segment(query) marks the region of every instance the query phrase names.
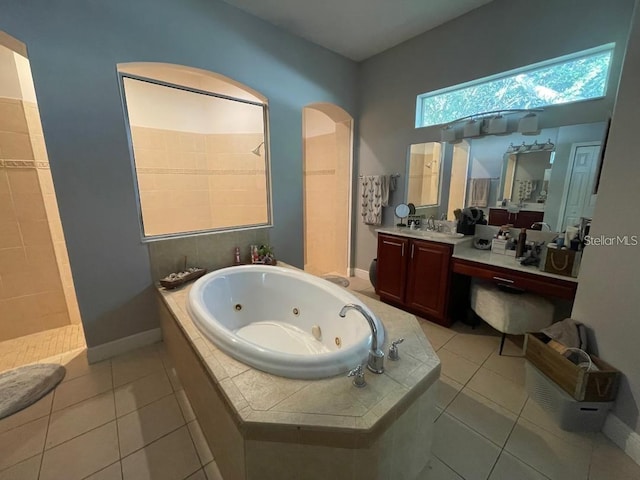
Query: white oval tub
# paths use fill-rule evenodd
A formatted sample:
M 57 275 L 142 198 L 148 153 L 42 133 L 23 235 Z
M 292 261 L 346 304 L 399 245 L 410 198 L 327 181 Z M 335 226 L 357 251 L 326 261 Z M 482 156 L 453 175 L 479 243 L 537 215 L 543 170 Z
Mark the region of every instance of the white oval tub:
M 384 327 L 375 315 L 356 297 L 346 290 L 332 283 L 298 270 L 271 266 L 249 265 L 221 269 L 203 276 L 194 283 L 187 300 L 187 310 L 201 333 L 221 350 L 238 360 L 260 370 L 285 377 L 305 379 L 323 378 L 343 373 L 366 361 L 372 338 L 370 326 L 362 315 L 351 308 L 343 319 L 338 314 L 345 304 L 352 303 L 360 305 L 372 316 L 378 328 L 378 346 L 384 342 Z M 317 340 L 313 333 L 320 334 Z

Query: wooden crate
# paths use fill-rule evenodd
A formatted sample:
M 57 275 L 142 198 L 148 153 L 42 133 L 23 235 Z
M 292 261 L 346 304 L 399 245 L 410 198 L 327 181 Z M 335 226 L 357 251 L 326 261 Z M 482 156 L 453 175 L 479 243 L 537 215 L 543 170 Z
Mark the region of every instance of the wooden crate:
M 618 387 L 620 372 L 596 356 L 590 355 L 593 362 L 600 370 L 587 372 L 547 345 L 542 340 L 545 336 L 539 333 L 526 333 L 524 346 L 525 358 L 570 395 L 578 401 L 601 402 L 611 401 L 615 399 Z

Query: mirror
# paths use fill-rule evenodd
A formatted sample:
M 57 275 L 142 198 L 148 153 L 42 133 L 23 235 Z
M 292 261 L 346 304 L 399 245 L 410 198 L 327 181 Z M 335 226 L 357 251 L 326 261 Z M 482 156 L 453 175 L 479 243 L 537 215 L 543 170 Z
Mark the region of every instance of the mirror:
M 442 145 L 438 142 L 431 142 L 411 145 L 409 149 L 409 158 L 407 164 L 407 203 L 413 203 L 416 207 L 435 206 L 439 203 L 442 157 Z
M 400 222 L 396 225 L 401 227 L 406 226 L 406 225 L 403 220 L 409 216 L 411 212 L 409 206 L 406 204 L 398 204 L 395 210 L 395 214 L 400 220 Z
M 534 136 L 516 133 L 506 136 L 490 136 L 468 139 L 456 144 L 444 144 L 442 158 L 443 182 L 439 214 L 448 214 L 456 208 L 474 206 L 482 208 L 489 217 L 491 223 L 500 225 L 504 222 L 495 223 L 491 221 L 490 209 L 512 212 L 537 212 L 520 217 L 541 219 L 553 231 L 563 231 L 567 226 L 579 223 L 581 217 L 592 217 L 596 199 L 594 190 L 600 164 L 601 146 L 605 141 L 607 122 L 569 125 L 541 130 L 539 134 Z M 465 171 L 465 186 L 461 189 L 460 174 L 453 175 L 454 171 Z M 450 192 L 464 190 L 465 194 L 451 198 Z M 464 158 L 468 158 L 468 168 L 461 168 Z M 512 224 L 514 217 L 508 217 Z
M 500 185 L 498 199 L 502 198 L 504 205 L 516 203 L 521 207 L 527 204 L 529 209 L 542 210 L 546 201 L 555 151 L 529 151 L 504 154 L 503 168 Z

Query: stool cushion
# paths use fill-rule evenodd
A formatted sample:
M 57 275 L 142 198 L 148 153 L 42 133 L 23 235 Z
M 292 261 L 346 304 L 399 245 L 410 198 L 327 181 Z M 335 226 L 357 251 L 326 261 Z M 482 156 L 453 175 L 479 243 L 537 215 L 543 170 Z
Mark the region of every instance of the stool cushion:
M 471 307 L 478 316 L 497 330 L 507 334 L 521 334 L 538 331 L 552 324 L 554 316 L 554 304 L 544 297 L 529 293 L 512 293 L 503 291 L 494 283 L 473 281 L 471 287 Z

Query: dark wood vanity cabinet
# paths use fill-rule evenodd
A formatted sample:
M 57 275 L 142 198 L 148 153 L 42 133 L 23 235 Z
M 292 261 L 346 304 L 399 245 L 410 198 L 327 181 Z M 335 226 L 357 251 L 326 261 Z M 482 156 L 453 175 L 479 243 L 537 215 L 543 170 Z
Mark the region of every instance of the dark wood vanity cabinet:
M 406 281 L 407 261 L 406 261 L 409 248 L 409 239 L 401 237 L 379 234 L 378 239 L 376 291 L 378 295 L 394 302 L 403 303 Z
M 500 226 L 508 224 L 513 224 L 514 228 L 531 228 L 532 224 L 543 221 L 544 216 L 544 212 L 523 210 L 516 213 L 510 213 L 507 209 L 494 208 L 490 208 L 488 222 L 489 225 Z
M 450 322 L 447 317 L 447 307 L 451 256 L 453 249 L 452 245 L 388 235 L 378 234 L 377 291 L 382 300 L 401 307 L 437 323 L 448 326 Z

